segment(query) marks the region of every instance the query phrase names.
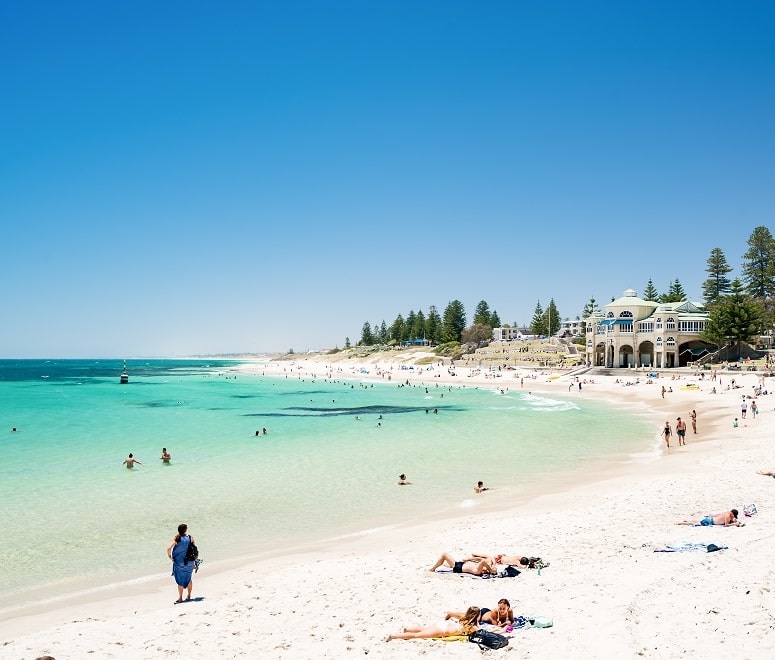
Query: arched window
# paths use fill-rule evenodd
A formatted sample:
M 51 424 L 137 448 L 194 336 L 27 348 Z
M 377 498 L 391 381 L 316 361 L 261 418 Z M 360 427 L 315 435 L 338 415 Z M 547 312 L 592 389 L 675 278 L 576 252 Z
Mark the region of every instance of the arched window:
M 661 337 L 658 337 L 656 341 L 657 346 L 661 347 L 663 342 Z
M 609 311 L 606 316 L 606 318 L 614 318 L 614 316 L 613 312 Z
M 634 317 L 633 316 L 632 312 L 628 311 L 624 311 L 620 313 L 619 317 L 622 318 L 628 318 L 632 319 Z
M 661 317 L 658 317 L 656 320 L 656 328 L 657 330 L 661 330 L 663 326 Z
M 676 343 L 674 337 L 668 337 L 666 341 L 666 345 L 669 347 L 675 347 Z
M 675 330 L 676 326 L 675 319 L 671 317 L 668 317 L 666 321 L 666 329 L 669 330 Z

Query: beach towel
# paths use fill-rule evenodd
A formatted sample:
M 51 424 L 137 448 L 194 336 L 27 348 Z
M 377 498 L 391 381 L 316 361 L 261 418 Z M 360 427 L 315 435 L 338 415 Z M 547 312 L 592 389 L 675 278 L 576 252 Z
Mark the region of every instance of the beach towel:
M 547 628 L 553 626 L 553 620 L 551 617 L 541 616 L 528 616 L 527 619 L 531 626 L 537 628 Z
M 757 508 L 755 504 L 750 504 L 743 507 L 743 512 L 746 517 L 752 517 L 758 513 Z
M 660 548 L 655 548 L 653 552 L 694 552 L 698 551 L 707 552 L 713 552 L 719 550 L 728 549 L 728 546 L 720 544 L 689 542 L 683 542 L 679 543 L 666 545 Z
M 456 573 L 451 569 L 437 569 L 434 573 L 443 574 L 453 574 L 465 577 L 480 579 L 489 579 L 515 577 L 517 576 L 522 572 L 510 565 L 508 568 L 495 575 L 487 573 L 480 575 L 462 572 Z
M 191 580 L 196 565 L 193 561 L 186 562 L 186 557 L 191 540 L 189 535 L 184 535 L 175 545 L 172 550 L 172 571 L 176 584 L 182 587 L 187 587 Z
M 513 630 L 518 630 L 527 629 L 531 627 L 530 621 L 524 616 L 520 615 L 515 617 L 513 625 L 511 628 Z

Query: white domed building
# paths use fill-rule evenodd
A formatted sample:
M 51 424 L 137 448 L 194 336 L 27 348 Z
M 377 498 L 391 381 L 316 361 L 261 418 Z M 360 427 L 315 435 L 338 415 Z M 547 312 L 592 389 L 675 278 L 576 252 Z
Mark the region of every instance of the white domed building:
M 686 300 L 672 303 L 659 303 L 641 299 L 633 289 L 627 289 L 621 297 L 605 305 L 604 310 L 586 319 L 586 356 L 589 365 L 613 368 L 628 368 L 639 367 L 668 368 L 685 366 L 716 350 L 716 346 L 704 341 L 701 336 L 709 317 L 703 304 Z

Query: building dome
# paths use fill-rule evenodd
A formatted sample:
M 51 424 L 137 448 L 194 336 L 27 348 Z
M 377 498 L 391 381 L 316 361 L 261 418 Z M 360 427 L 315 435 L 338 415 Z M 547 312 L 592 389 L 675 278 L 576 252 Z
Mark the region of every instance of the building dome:
M 637 297 L 637 292 L 632 289 L 628 289 L 623 292 L 623 297 Z

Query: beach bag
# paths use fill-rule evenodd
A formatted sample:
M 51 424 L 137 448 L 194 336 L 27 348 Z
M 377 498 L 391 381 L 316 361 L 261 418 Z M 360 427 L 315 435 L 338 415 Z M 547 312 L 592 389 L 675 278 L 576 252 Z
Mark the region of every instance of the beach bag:
M 508 640 L 505 636 L 486 630 L 480 629 L 469 635 L 469 642 L 475 643 L 479 646 L 481 650 L 492 649 L 499 649 L 509 644 Z
M 184 560 L 184 565 L 190 562 L 198 559 L 199 553 L 198 549 L 191 537 Z
M 509 565 L 501 572 L 500 577 L 515 577 L 517 576 L 522 572 L 511 565 Z

